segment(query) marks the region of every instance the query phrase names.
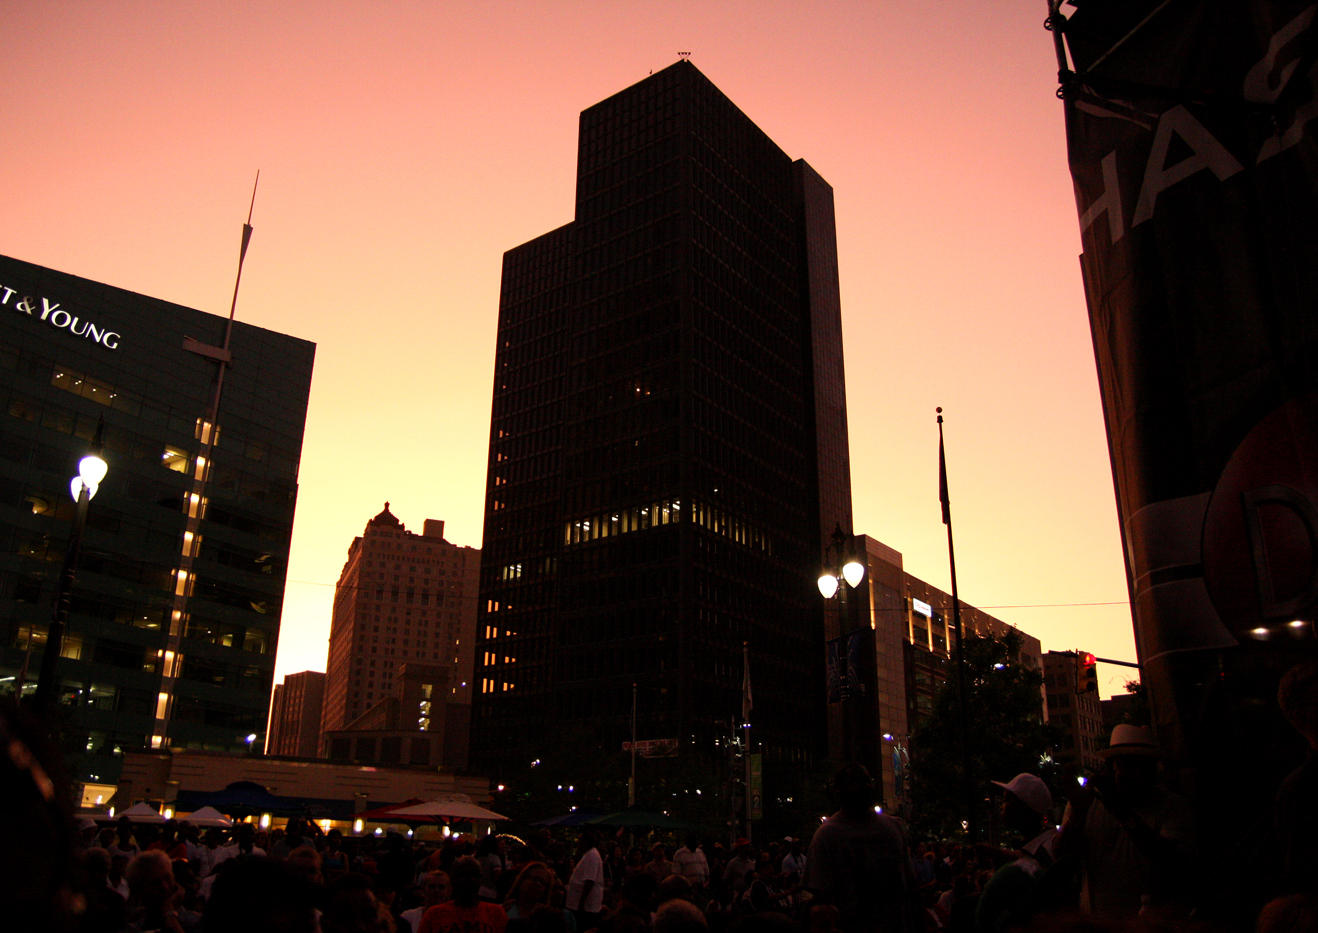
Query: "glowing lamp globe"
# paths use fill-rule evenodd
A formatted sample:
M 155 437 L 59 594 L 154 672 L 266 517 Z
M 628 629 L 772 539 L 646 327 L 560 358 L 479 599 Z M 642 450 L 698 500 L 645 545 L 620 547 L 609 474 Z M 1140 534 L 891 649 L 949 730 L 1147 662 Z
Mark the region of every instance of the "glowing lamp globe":
M 79 463 L 79 474 L 72 479 L 70 486 L 72 497 L 77 500 L 84 486 L 87 490 L 89 499 L 93 498 L 98 490 L 99 484 L 107 474 L 108 468 L 106 461 L 96 454 L 89 454 L 81 459 Z

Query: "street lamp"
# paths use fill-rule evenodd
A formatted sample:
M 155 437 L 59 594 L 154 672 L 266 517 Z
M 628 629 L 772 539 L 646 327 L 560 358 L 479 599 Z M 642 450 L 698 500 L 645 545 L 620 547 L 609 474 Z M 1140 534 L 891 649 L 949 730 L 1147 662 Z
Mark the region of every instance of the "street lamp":
M 56 689 L 56 666 L 61 650 L 81 548 L 81 542 L 87 519 L 88 505 L 108 471 L 108 465 L 100 455 L 102 444 L 102 426 L 99 422 L 88 454 L 79 461 L 79 473 L 71 479 L 70 491 L 76 503 L 73 523 L 59 580 L 53 613 L 41 662 L 35 699 L 37 708 L 44 712 L 52 708 Z
M 826 546 L 824 565 L 817 582 L 820 593 L 826 599 L 831 599 L 838 593 L 841 583 L 845 582 L 850 589 L 858 588 L 864 577 L 865 567 L 853 552 L 853 537 L 843 533 L 839 525 L 835 527 L 830 544 Z
M 866 577 L 864 540 L 843 532 L 839 523 L 825 547 L 818 587 L 825 604 L 823 624 L 826 642 L 825 689 L 830 706 L 829 727 L 830 756 L 861 763 L 876 775 L 881 764 L 877 740 L 877 716 L 873 624 L 866 626 L 863 620 L 868 604 L 867 594 L 862 592 L 859 599 L 849 597 L 849 591 L 859 589 Z

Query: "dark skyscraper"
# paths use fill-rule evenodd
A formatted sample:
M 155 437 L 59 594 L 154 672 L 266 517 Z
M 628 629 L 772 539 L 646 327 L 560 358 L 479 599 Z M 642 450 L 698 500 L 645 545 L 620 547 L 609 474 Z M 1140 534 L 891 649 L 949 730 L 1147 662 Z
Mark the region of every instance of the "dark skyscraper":
M 850 531 L 850 490 L 832 190 L 806 163 L 790 159 L 691 64 L 681 61 L 583 112 L 580 127 L 575 220 L 505 254 L 491 425 L 472 742 L 474 763 L 507 774 L 561 749 L 593 742 L 598 756 L 618 755 L 630 727 L 635 682 L 638 739 L 678 739 L 681 755 L 713 753 L 742 710 L 742 642 L 750 643 L 755 745 L 763 752 L 766 778 L 813 759 L 825 747 L 823 608 L 814 584 L 823 543 L 837 524 Z

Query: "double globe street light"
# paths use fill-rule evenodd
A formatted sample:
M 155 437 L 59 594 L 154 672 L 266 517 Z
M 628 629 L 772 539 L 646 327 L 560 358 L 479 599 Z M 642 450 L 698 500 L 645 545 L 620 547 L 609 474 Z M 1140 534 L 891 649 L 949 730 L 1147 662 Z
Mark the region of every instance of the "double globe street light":
M 831 542 L 825 549 L 825 565 L 817 582 L 818 588 L 824 599 L 832 599 L 838 592 L 843 581 L 851 589 L 857 588 L 864 578 L 865 566 L 853 553 L 853 537 L 843 533 L 839 525 L 835 528 Z
M 99 423 L 88 454 L 80 460 L 77 475 L 71 479 L 70 492 L 76 503 L 73 523 L 58 586 L 53 614 L 42 656 L 35 698 L 37 709 L 45 712 L 53 708 L 56 689 L 56 665 L 62 650 L 62 643 L 70 606 L 73 586 L 81 550 L 81 542 L 86 523 L 88 506 L 108 472 L 108 465 L 100 455 L 102 428 Z

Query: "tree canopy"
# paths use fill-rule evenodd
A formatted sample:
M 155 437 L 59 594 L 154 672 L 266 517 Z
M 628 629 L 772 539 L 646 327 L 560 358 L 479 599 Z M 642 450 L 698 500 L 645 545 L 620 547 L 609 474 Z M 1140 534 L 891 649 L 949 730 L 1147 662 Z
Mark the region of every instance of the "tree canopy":
M 967 636 L 964 642 L 967 697 L 967 745 L 980 826 L 989 824 L 991 781 L 1008 781 L 1022 771 L 1036 774 L 1055 787 L 1053 756 L 1057 736 L 1043 721 L 1042 674 L 1019 661 L 1020 635 L 1012 631 L 1001 638 Z M 918 723 L 911 737 L 911 769 L 912 821 L 918 832 L 947 837 L 960 834 L 967 807 L 963 780 L 956 671 L 952 658 L 943 662 L 943 675 L 931 713 Z

